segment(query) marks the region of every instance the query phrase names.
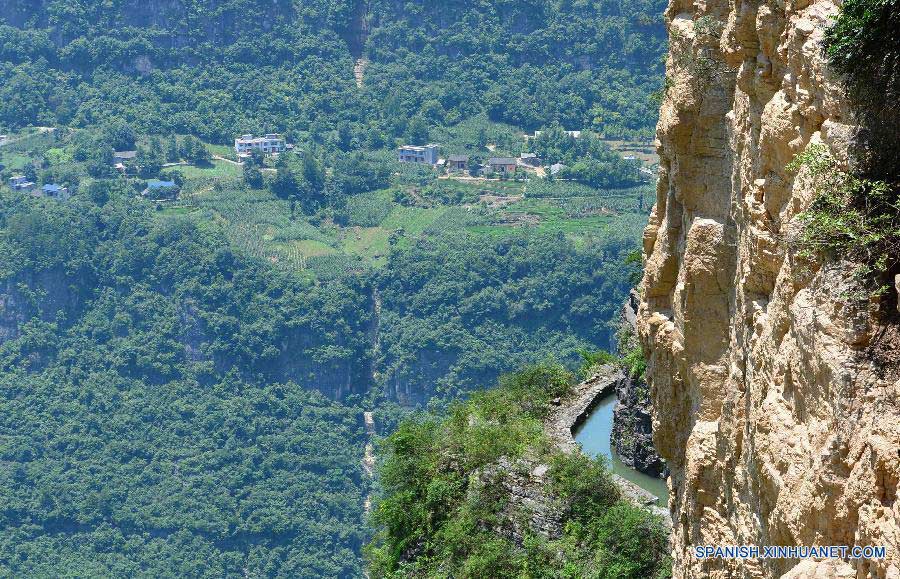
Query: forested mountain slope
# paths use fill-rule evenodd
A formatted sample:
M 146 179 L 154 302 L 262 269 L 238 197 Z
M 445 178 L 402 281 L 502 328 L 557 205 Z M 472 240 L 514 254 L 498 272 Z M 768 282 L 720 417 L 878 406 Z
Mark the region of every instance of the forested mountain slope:
M 344 121 L 376 143 L 402 133 L 412 117 L 452 124 L 481 112 L 530 130 L 557 120 L 570 128 L 593 128 L 612 136 L 649 136 L 656 114 L 649 94 L 659 88 L 665 39 L 661 24 L 662 0 L 580 2 L 559 0 L 435 2 L 340 1 L 166 0 L 67 3 L 17 0 L 0 5 L 0 82 L 0 123 L 16 127 L 32 124 L 91 124 L 110 117 L 123 117 L 146 133 L 189 133 L 223 142 L 248 130 L 322 134 Z M 352 58 L 360 49 L 370 60 L 363 89 L 355 88 Z
M 351 328 L 368 323 L 367 295 L 336 282 L 327 289 L 312 287 L 234 253 L 219 234 L 201 231 L 184 219 L 157 220 L 148 206 L 98 187 L 99 199 L 83 198 L 68 204 L 29 199 L 0 201 L 0 271 L 5 280 L 0 325 L 0 527 L 0 554 L 4 571 L 16 576 L 239 576 L 359 576 L 358 549 L 366 534 L 361 524 L 365 483 L 360 465 L 363 432 L 359 408 L 330 401 L 311 389 L 339 377 L 338 389 L 366 364 L 365 333 Z M 329 352 L 347 348 L 356 366 L 333 362 Z
M 0 3 L 0 134 L 0 266 L 0 549 L 0 575 L 360 577 L 369 479 L 365 476 L 363 412 L 373 412 L 384 434 L 409 405 L 442 405 L 492 385 L 501 373 L 551 357 L 568 366 L 613 339 L 609 323 L 635 277 L 634 251 L 646 213 L 647 143 L 655 117 L 650 93 L 662 85 L 661 0 L 420 2 L 260 0 L 12 0 Z M 443 155 L 470 154 L 473 174 L 457 175 L 396 160 L 398 144 L 440 141 Z M 480 164 L 492 156 L 518 155 L 531 147 L 544 162 L 570 165 L 558 178 L 544 179 L 537 166 L 508 175 L 480 175 Z M 230 145 L 235 135 L 279 131 L 295 148 L 278 156 L 239 158 Z M 58 200 L 40 196 L 43 185 L 68 190 Z M 642 160 L 624 159 L 623 150 L 644 150 Z M 156 196 L 149 185 L 159 180 L 172 184 Z M 25 190 L 11 186 L 14 176 L 32 183 Z

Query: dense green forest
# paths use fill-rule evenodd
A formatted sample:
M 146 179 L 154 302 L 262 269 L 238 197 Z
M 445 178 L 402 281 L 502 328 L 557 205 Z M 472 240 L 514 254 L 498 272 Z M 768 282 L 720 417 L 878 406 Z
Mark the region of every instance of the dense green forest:
M 453 396 L 494 382 L 501 372 L 508 372 L 551 354 L 571 363 L 579 359 L 579 352 L 613 343 L 610 322 L 614 319 L 629 283 L 629 267 L 623 264 L 627 252 L 634 247 L 631 240 L 612 235 L 579 247 L 561 235 L 515 235 L 488 241 L 478 236 L 452 237 L 425 240 L 408 249 L 393 253 L 378 282 L 382 300 L 380 365 L 388 389 L 401 398 L 419 400 L 436 390 Z
M 0 543 L 4 572 L 16 576 L 243 576 L 247 573 L 285 577 L 358 576 L 364 481 L 360 464 L 363 433 L 359 408 L 330 401 L 311 389 L 359 370 L 367 355 L 360 328 L 367 320 L 366 298 L 358 286 L 318 288 L 262 266 L 232 251 L 223 237 L 180 218 L 159 219 L 147 204 L 135 204 L 115 188 L 96 186 L 91 193 L 66 203 L 4 197 L 0 206 L 0 269 L 4 290 L 0 352 L 0 493 L 2 500 Z
M 468 402 L 453 406 L 445 416 L 424 415 L 408 418 L 384 441 L 380 478 L 383 489 L 376 504 L 373 519 L 378 531 L 367 551 L 374 577 L 538 577 L 659 578 L 671 576 L 667 537 L 660 521 L 622 499 L 603 460 L 560 451 L 547 438 L 542 423 L 550 411 L 554 398 L 565 397 L 571 390 L 573 376 L 559 365 L 545 363 L 504 377 L 497 388 L 473 395 Z M 535 510 L 541 510 L 541 528 L 531 525 Z M 530 486 L 524 500 L 510 489 Z M 542 471 L 546 474 L 533 480 L 533 473 Z
M 399 172 L 350 189 L 387 186 L 370 192 L 322 197 L 324 205 L 309 215 L 274 188 L 251 189 L 240 166 L 188 152 L 199 145 L 178 137 L 169 149 L 201 160 L 165 169 L 181 185 L 178 197 L 170 200 L 141 199 L 142 178 L 135 175 L 102 176 L 106 167 L 91 154 L 91 143 L 114 138 L 108 128 L 101 132 L 28 131 L 0 149 L 0 164 L 23 167 L 43 183 L 64 177 L 77 193 L 65 202 L 5 191 L 0 196 L 0 401 L 2 405 L 0 491 L 5 498 L 0 543 L 5 569 L 15 575 L 148 573 L 161 576 L 228 576 L 250 569 L 266 576 L 359 576 L 359 551 L 366 538 L 362 507 L 369 483 L 361 470 L 364 410 L 376 409 L 380 432 L 389 432 L 398 414 L 389 400 L 412 404 L 451 400 L 493 383 L 499 374 L 551 355 L 571 364 L 583 350 L 610 344 L 610 321 L 628 289 L 633 266 L 624 264 L 645 218 L 638 208 L 646 190 L 602 191 L 574 183 L 487 181 L 469 185 Z M 300 160 L 286 161 L 306 185 L 322 171 Z M 335 180 L 357 183 L 355 165 L 325 175 L 322 192 Z M 479 200 L 486 195 L 515 201 L 492 208 Z M 552 197 L 522 198 L 526 185 Z M 280 168 L 265 168 L 270 185 Z
M 663 0 L 574 2 L 561 0 L 424 2 L 332 0 L 260 2 L 256 0 L 92 1 L 73 3 L 13 0 L 0 6 L 0 127 L 71 124 L 84 127 L 120 117 L 147 134 L 189 133 L 223 144 L 242 132 L 281 131 L 298 141 L 335 142 L 343 129 L 359 144 L 377 148 L 397 137 L 413 137 L 431 125 L 454 125 L 479 114 L 528 130 L 558 122 L 571 129 L 592 129 L 611 137 L 650 137 L 657 112 L 650 96 L 661 85 L 665 39 L 662 24 Z M 355 57 L 367 58 L 363 88 L 357 88 L 353 74 Z

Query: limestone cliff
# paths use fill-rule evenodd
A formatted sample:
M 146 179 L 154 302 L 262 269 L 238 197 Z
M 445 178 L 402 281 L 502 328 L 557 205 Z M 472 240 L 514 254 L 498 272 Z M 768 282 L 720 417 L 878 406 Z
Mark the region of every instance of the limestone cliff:
M 900 470 L 900 371 L 885 353 L 899 350 L 896 329 L 878 320 L 877 303 L 849 298 L 849 266 L 827 262 L 801 269 L 787 240 L 814 193 L 784 167 L 811 142 L 825 144 L 836 159 L 852 166 L 859 138 L 845 90 L 825 65 L 819 43 L 837 4 L 831 0 L 672 0 L 666 14 L 671 40 L 667 88 L 658 129 L 661 162 L 657 201 L 643 240 L 647 264 L 637 325 L 648 356 L 656 447 L 670 467 L 670 509 L 674 522 L 675 577 L 900 576 L 900 504 L 895 501 Z M 697 561 L 689 546 L 704 544 L 817 545 L 885 545 L 889 558 L 879 561 L 822 562 L 774 560 Z

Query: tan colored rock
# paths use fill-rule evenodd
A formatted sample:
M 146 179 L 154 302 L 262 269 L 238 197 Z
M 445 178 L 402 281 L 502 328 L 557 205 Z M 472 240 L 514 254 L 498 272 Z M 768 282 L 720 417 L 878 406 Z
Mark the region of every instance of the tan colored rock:
M 643 241 L 647 262 L 638 317 L 639 334 L 649 356 L 648 373 L 654 405 L 654 442 L 670 468 L 675 578 L 896 577 L 900 568 L 900 504 L 897 500 L 900 460 L 900 375 L 871 356 L 872 348 L 897 352 L 900 343 L 886 344 L 878 325 L 869 302 L 851 299 L 851 268 L 838 264 L 810 264 L 798 258 L 789 242 L 800 226 L 797 217 L 813 200 L 810 185 L 784 167 L 811 142 L 825 144 L 837 160 L 852 166 L 856 131 L 844 88 L 826 71 L 820 41 L 839 0 L 672 0 L 665 15 L 672 34 L 667 68 L 671 86 L 662 105 L 658 133 L 661 163 L 656 202 Z M 884 545 L 886 561 L 695 560 L 692 544 L 816 545 Z M 722 23 L 721 39 L 695 32 L 694 23 L 702 17 Z

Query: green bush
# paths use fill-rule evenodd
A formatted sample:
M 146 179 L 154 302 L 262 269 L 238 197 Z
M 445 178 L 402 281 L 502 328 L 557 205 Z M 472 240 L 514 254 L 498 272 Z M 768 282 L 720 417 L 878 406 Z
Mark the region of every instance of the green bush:
M 896 155 L 897 146 L 900 142 L 900 0 L 845 0 L 833 24 L 826 32 L 823 44 L 826 58 L 833 69 L 842 76 L 847 86 L 857 121 L 864 129 L 860 134 L 860 141 L 865 147 L 865 154 L 859 156 L 860 176 L 892 182 L 900 181 L 900 156 Z
M 897 98 L 900 94 L 900 0 L 845 0 L 834 24 L 826 31 L 824 47 L 829 63 L 848 78 L 855 88 L 862 90 L 885 105 L 895 107 Z
M 894 271 L 900 263 L 900 197 L 895 189 L 884 182 L 859 178 L 839 168 L 835 160 L 824 145 L 811 144 L 788 165 L 788 169 L 810 179 L 816 195 L 809 208 L 799 216 L 804 226 L 797 240 L 800 256 L 808 258 L 845 259 L 858 264 L 856 271 L 858 279 L 863 286 L 877 294 L 887 289 L 884 280 L 885 275 Z
M 640 344 L 636 344 L 622 357 L 622 363 L 627 373 L 634 378 L 643 379 L 645 374 L 647 365 L 642 348 Z
M 583 379 L 589 378 L 592 372 L 598 367 L 606 364 L 615 363 L 618 359 L 610 353 L 604 350 L 592 351 L 583 350 L 579 352 L 582 359 L 582 363 L 578 371 L 578 375 Z

